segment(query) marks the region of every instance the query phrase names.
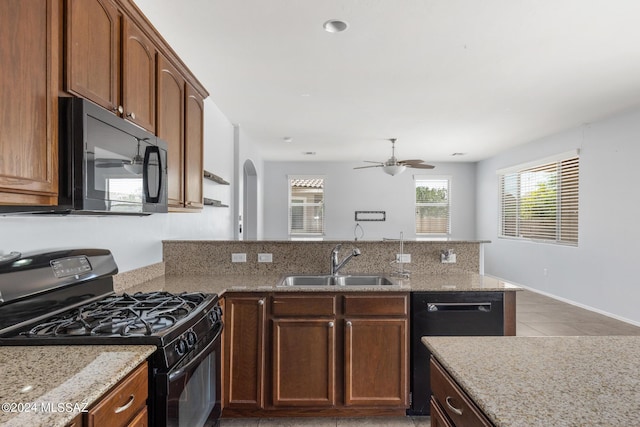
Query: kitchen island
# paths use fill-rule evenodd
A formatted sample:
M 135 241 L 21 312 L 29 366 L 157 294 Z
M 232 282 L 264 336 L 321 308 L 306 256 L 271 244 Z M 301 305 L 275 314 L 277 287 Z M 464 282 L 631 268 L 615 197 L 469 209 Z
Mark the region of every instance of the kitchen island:
M 142 345 L 92 346 L 0 346 L 0 401 L 2 408 L 0 415 L 0 425 L 6 426 L 52 427 L 69 425 L 75 418 L 88 410 L 108 391 L 117 384 L 156 350 L 156 346 Z
M 640 371 L 638 363 L 640 352 L 640 336 L 577 336 L 573 337 L 422 337 L 423 342 L 446 371 L 491 422 L 497 427 L 600 426 L 620 426 L 631 427 L 640 425 Z

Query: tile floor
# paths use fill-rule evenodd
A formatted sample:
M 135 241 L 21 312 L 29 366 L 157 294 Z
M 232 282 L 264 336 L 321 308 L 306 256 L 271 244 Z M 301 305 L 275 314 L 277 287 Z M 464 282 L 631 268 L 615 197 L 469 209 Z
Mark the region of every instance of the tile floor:
M 640 335 L 640 327 L 616 320 L 545 296 L 540 294 L 525 290 L 518 293 L 516 300 L 517 336 L 561 336 L 584 335 Z M 303 418 L 221 419 L 221 427 L 354 427 L 358 426 L 367 427 L 430 427 L 429 417 L 398 417 L 396 418 Z

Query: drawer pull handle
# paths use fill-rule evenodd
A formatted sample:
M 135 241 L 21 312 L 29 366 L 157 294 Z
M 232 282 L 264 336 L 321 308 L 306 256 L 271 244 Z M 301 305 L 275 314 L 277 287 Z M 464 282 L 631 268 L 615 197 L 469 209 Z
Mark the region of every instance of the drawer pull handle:
M 133 403 L 135 399 L 135 395 L 133 394 L 131 394 L 127 403 L 124 405 L 115 409 L 114 412 L 115 413 L 117 414 L 122 412 L 128 409 Z
M 258 299 L 258 305 L 263 306 L 264 304 L 264 299 L 260 299 L 259 301 Z
M 453 406 L 451 403 L 452 398 L 449 396 L 447 396 L 445 400 L 446 404 L 450 410 L 456 414 L 456 415 L 461 416 L 463 413 L 463 411 Z

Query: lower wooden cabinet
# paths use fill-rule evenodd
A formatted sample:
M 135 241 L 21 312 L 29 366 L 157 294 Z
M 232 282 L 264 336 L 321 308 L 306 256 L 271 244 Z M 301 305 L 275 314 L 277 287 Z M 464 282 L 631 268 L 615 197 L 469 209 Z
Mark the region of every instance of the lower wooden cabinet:
M 431 426 L 462 427 L 492 427 L 493 425 L 440 364 L 432 357 L 430 361 L 431 381 L 432 396 L 430 404 L 431 410 Z
M 229 409 L 246 409 L 251 410 L 263 408 L 265 400 L 264 396 L 265 384 L 265 360 L 266 354 L 265 345 L 266 295 L 244 294 L 236 295 L 230 294 L 224 297 L 224 319 L 225 325 L 224 332 L 223 407 Z
M 271 298 L 272 332 L 271 350 L 272 362 L 272 404 L 277 407 L 294 406 L 333 407 L 336 403 L 335 379 L 336 381 L 336 295 L 276 295 Z
M 148 425 L 147 407 L 148 389 L 148 362 L 144 362 L 98 401 L 85 415 L 84 426 L 89 427 L 99 427 L 103 426 L 118 427 L 139 427 Z
M 225 370 L 224 417 L 298 415 L 312 412 L 316 415 L 403 415 L 409 403 L 409 330 L 408 325 L 409 293 L 291 293 L 287 292 L 261 295 L 232 294 L 225 297 Z

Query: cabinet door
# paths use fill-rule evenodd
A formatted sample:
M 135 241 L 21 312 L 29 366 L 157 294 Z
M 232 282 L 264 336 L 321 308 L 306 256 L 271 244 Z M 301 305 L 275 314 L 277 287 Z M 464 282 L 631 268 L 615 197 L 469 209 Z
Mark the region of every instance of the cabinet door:
M 57 1 L 43 0 L 1 0 L 0 5 L 0 101 L 2 111 L 0 118 L 0 204 L 32 204 L 57 205 L 58 174 L 57 127 L 57 101 L 59 8 Z
M 88 99 L 105 108 L 117 113 L 120 101 L 120 14 L 116 8 L 110 0 L 66 0 L 66 71 L 65 88 L 67 92 Z
M 327 319 L 295 319 L 283 318 L 273 320 L 272 339 L 273 379 L 273 406 L 335 406 L 335 320 Z
M 237 408 L 262 408 L 264 404 L 265 342 L 265 298 L 261 296 L 253 297 L 225 297 L 225 354 L 225 380 L 224 407 Z
M 203 98 L 187 83 L 186 88 L 185 113 L 185 207 L 190 208 L 203 208 L 203 123 L 204 111 Z
M 372 319 L 345 319 L 345 405 L 380 406 L 408 407 L 408 365 L 408 331 L 406 319 L 380 318 Z
M 123 37 L 122 68 L 123 78 L 122 90 L 123 96 L 124 118 L 142 127 L 155 134 L 156 128 L 155 124 L 156 60 L 156 49 L 151 42 L 133 22 L 123 18 Z
M 185 82 L 179 73 L 162 55 L 158 55 L 158 64 L 157 113 L 157 136 L 164 140 L 168 143 L 168 201 L 170 207 L 182 207 L 184 203 L 184 122 Z

